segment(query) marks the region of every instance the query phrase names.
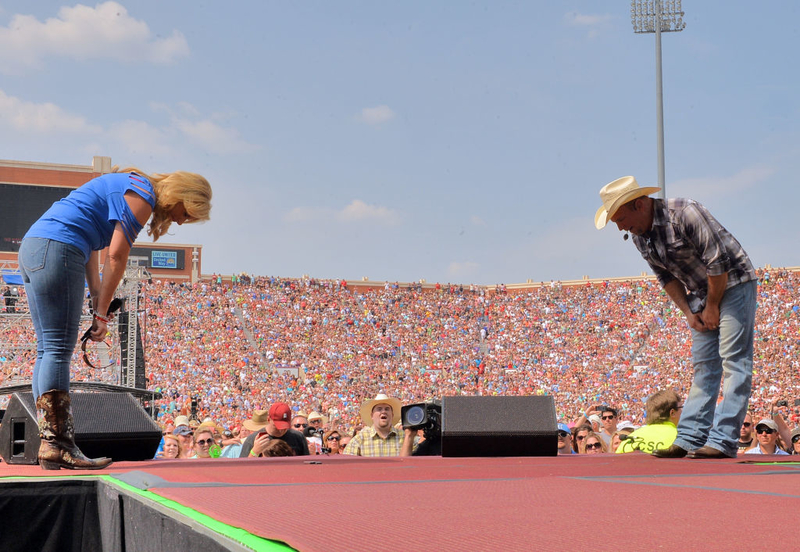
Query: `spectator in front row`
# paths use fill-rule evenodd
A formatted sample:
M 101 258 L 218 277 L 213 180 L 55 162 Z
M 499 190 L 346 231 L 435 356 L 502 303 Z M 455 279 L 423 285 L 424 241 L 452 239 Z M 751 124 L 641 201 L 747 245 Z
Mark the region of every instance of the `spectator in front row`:
M 181 446 L 181 452 L 179 458 L 188 458 L 192 457 L 194 444 L 193 439 L 193 432 L 188 425 L 178 425 L 173 433 L 178 439 Z
M 796 428 L 791 434 L 791 450 L 789 454 L 800 455 L 800 428 Z
M 627 432 L 617 431 L 612 435 L 611 442 L 609 447 L 609 451 L 614 452 L 612 451 L 617 451 L 624 440 L 627 439 L 629 434 Z
M 601 417 L 602 429 L 599 434 L 607 446 L 610 446 L 612 437 L 617 430 L 618 412 L 616 409 L 609 406 L 604 406 L 601 412 Z
M 291 422 L 292 428 L 302 433 L 309 425 L 309 421 L 304 413 L 299 413 L 294 416 Z
M 599 435 L 591 431 L 587 436 L 585 440 L 584 447 L 585 454 L 596 454 L 605 453 L 609 451 L 605 443 L 600 437 Z
M 252 415 L 251 418 L 242 422 L 242 427 L 239 433 L 238 442 L 234 442 L 223 449 L 220 457 L 227 458 L 239 458 L 241 452 L 242 444 L 248 436 L 263 429 L 266 425 L 268 420 L 268 410 L 255 410 Z
M 618 453 L 625 453 L 637 451 L 653 454 L 656 449 L 668 449 L 677 437 L 677 427 L 683 407 L 680 398 L 674 390 L 669 389 L 657 391 L 646 400 L 646 425 L 632 432 L 616 451 Z
M 333 429 L 324 434 L 324 438 L 325 446 L 330 449 L 330 454 L 341 454 L 342 451 L 340 447 L 341 435 L 337 430 Z
M 558 423 L 558 454 L 574 454 L 576 453 L 573 448 L 573 443 L 572 434 L 569 427 L 563 423 Z
M 400 456 L 403 440 L 403 432 L 396 430 L 395 426 L 400 420 L 401 409 L 402 405 L 398 399 L 388 397 L 384 394 L 378 394 L 376 398 L 365 402 L 361 408 L 361 417 L 365 427 L 350 441 L 344 454 L 375 457 Z
M 315 411 L 308 415 L 308 423 L 318 431 L 324 429 L 324 426 L 327 420 L 318 412 Z
M 206 459 L 211 457 L 210 452 L 210 447 L 215 444 L 214 437 L 212 431 L 208 425 L 202 425 L 194 434 L 194 454 L 191 458 L 201 458 Z
M 743 454 L 762 454 L 787 455 L 788 453 L 784 451 L 777 445 L 778 435 L 778 426 L 773 420 L 766 418 L 760 421 L 756 426 L 756 433 L 757 445 L 747 451 Z
M 303 455 L 310 455 L 307 442 L 303 434 L 290 427 L 292 417 L 291 408 L 285 403 L 279 402 L 272 405 L 268 413 L 268 421 L 262 432 L 254 433 L 247 437 L 243 443 L 240 457 L 260 456 L 265 452 L 268 442 L 275 439 L 286 441 L 298 456 Z
M 181 457 L 182 453 L 182 448 L 178 436 L 171 434 L 167 434 L 163 436 L 164 443 L 163 456 L 161 457 L 168 459 L 176 459 Z
M 745 417 L 740 430 L 740 435 L 738 445 L 738 453 L 740 454 L 753 447 L 754 445 L 754 429 L 751 414 L 748 412 Z
M 277 457 L 294 456 L 295 454 L 294 450 L 285 441 L 278 439 L 271 439 L 266 445 L 264 451 L 261 455 L 263 457 Z
M 573 450 L 577 453 L 583 454 L 585 450 L 584 448 L 585 440 L 588 434 L 592 432 L 592 428 L 590 425 L 586 424 L 587 425 L 577 426 L 573 429 L 574 433 L 573 446 Z

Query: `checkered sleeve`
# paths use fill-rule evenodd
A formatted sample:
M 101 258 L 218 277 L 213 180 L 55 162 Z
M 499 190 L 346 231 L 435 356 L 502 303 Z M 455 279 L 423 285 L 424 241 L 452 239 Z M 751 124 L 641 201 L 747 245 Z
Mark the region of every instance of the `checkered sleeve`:
M 723 241 L 722 233 L 724 229 L 703 205 L 692 201 L 686 205 L 681 219 L 684 236 L 690 241 L 706 268 L 708 276 L 716 276 L 729 272 L 732 266 L 726 245 Z

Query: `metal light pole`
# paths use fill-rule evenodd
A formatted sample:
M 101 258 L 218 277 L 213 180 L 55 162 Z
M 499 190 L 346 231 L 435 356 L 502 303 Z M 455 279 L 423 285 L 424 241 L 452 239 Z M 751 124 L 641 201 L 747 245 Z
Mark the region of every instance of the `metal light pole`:
M 656 69 L 657 131 L 658 166 L 658 184 L 660 189 L 658 196 L 663 199 L 665 194 L 664 130 L 663 113 L 662 67 L 661 60 L 661 32 L 678 32 L 686 28 L 683 19 L 684 13 L 681 6 L 681 0 L 631 0 L 631 20 L 635 33 L 655 33 Z

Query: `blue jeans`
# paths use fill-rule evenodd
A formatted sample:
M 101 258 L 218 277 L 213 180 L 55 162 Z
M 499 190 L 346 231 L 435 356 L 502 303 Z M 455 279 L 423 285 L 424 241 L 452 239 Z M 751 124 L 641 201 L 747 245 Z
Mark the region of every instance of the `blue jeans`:
M 32 381 L 33 398 L 37 398 L 43 393 L 54 389 L 69 391 L 70 364 L 77 340 L 85 290 L 85 266 L 83 253 L 77 247 L 45 238 L 25 238 L 20 247 L 18 259 L 37 339 L 37 352 Z
M 720 305 L 720 325 L 718 330 L 701 332 L 692 329 L 692 354 L 694 366 L 693 383 L 685 403 L 678 426 L 678 436 L 674 443 L 686 450 L 694 450 L 706 445 L 730 456 L 736 456 L 741 426 L 745 417 L 751 390 L 753 363 L 753 347 L 757 284 L 754 280 L 734 286 L 726 290 Z M 723 398 L 717 406 L 721 381 Z

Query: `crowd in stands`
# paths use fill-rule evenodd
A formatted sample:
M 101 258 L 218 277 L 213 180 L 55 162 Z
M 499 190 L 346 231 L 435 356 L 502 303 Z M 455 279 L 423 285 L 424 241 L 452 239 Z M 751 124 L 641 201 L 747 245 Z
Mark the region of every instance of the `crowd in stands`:
M 691 339 L 683 316 L 653 279 L 563 285 L 556 281 L 519 291 L 446 284 L 424 289 L 419 285 L 387 284 L 377 289 L 363 289 L 332 280 L 240 276 L 225 282 L 218 276 L 194 284 L 155 280 L 142 285 L 141 318 L 148 387 L 162 392 L 158 416 L 163 426 L 181 416 L 212 420 L 220 440 L 227 430 L 235 438 L 255 411 L 268 409 L 277 402 L 288 404 L 294 412 L 320 412 L 338 436 L 353 436 L 364 424 L 358 409 L 368 399 L 382 393 L 408 404 L 454 395 L 553 395 L 560 420 L 572 429 L 594 405 L 613 405 L 621 420 L 636 426 L 645 424 L 645 400 L 659 389 L 671 389 L 684 398 L 692 378 Z M 798 272 L 760 269 L 753 386 L 749 409 L 756 420 L 768 417 L 777 397 L 789 401 L 788 424 L 798 426 L 796 398 L 800 398 Z M 33 365 L 33 328 L 15 319 L 0 326 L 0 386 L 29 380 Z M 78 350 L 73 363 L 72 380 L 115 382 L 120 368 L 95 369 L 84 366 Z M 24 290 L 15 305 L 15 313 L 26 312 Z

